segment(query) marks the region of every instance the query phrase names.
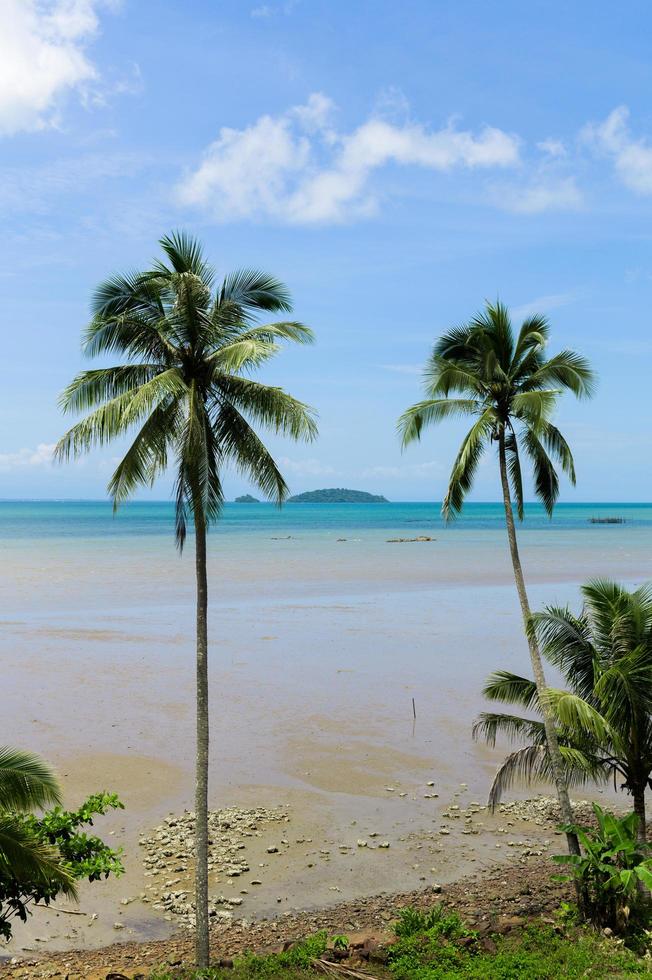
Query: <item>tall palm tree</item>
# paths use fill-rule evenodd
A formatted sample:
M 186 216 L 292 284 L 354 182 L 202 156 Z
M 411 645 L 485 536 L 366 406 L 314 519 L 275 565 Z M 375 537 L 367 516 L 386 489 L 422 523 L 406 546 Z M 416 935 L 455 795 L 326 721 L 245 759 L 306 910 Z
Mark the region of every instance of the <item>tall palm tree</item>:
M 208 526 L 219 516 L 223 501 L 223 470 L 228 463 L 247 476 L 268 497 L 280 503 L 287 496 L 287 486 L 273 458 L 254 428 L 256 424 L 296 439 L 314 439 L 317 429 L 311 409 L 278 387 L 263 384 L 247 376 L 278 352 L 281 341 L 312 342 L 312 332 L 300 322 L 285 320 L 264 325 L 257 323 L 261 314 L 291 311 L 288 289 L 273 277 L 251 270 L 235 271 L 216 284 L 214 270 L 205 262 L 199 242 L 180 232 L 160 239 L 165 258 L 144 273 L 113 277 L 98 287 L 93 300 L 93 316 L 82 342 L 87 356 L 120 353 L 125 360 L 117 366 L 84 371 L 63 391 L 61 402 L 64 412 L 91 412 L 64 435 L 56 448 L 58 459 L 66 459 L 135 431 L 135 436 L 111 478 L 108 489 L 116 507 L 142 485 L 151 485 L 170 463 L 175 467 L 176 542 L 182 549 L 189 518 L 194 523 L 197 606 L 196 615 L 197 665 L 196 852 L 196 964 L 208 966 L 208 749 L 207 598 L 206 536 Z
M 60 790 L 55 776 L 49 766 L 39 757 L 31 753 L 2 745 L 0 749 L 0 877 L 14 879 L 19 882 L 27 880 L 49 882 L 56 881 L 67 896 L 76 898 L 76 892 L 71 875 L 61 865 L 57 849 L 46 845 L 27 827 L 21 815 L 30 811 L 61 802 Z
M 507 308 L 499 302 L 489 304 L 467 324 L 447 332 L 437 342 L 425 370 L 426 399 L 409 408 L 398 421 L 404 446 L 420 438 L 423 427 L 453 417 L 465 416 L 473 419 L 454 463 L 442 509 L 447 521 L 457 516 L 472 485 L 478 463 L 487 446 L 496 444 L 510 553 L 523 620 L 527 629 L 531 613 L 518 547 L 512 502 L 513 493 L 519 520 L 524 512 L 521 454 L 525 454 L 532 464 L 536 493 L 550 516 L 560 491 L 554 458 L 574 485 L 576 479 L 573 458 L 567 442 L 550 420 L 560 394 L 566 390 L 581 398 L 592 394 L 593 375 L 585 358 L 567 349 L 547 359 L 545 353 L 550 331 L 546 318 L 537 314 L 526 319 L 515 337 Z M 552 710 L 544 698 L 546 683 L 536 637 L 528 633 L 530 657 L 541 704 L 548 741 L 552 773 L 564 822 L 571 824 L 572 815 Z M 568 835 L 569 850 L 579 852 L 576 836 Z
M 545 612 L 532 615 L 530 629 L 538 638 L 545 658 L 563 674 L 567 690 L 548 689 L 545 695 L 558 720 L 557 734 L 568 782 L 578 784 L 622 779 L 621 788 L 630 792 L 639 823 L 639 839 L 646 839 L 645 793 L 652 785 L 652 584 L 630 592 L 616 582 L 595 580 L 582 587 L 584 607 L 577 617 L 568 607 L 547 607 Z M 509 714 L 484 712 L 474 726 L 474 735 L 493 745 L 498 734 L 528 743 L 509 754 L 497 771 L 490 793 L 490 802 L 495 806 L 505 789 L 516 780 L 530 781 L 550 777 L 551 761 L 543 722 Z M 512 704 L 541 713 L 541 706 L 534 682 L 503 670 L 490 675 L 483 693 L 491 700 Z

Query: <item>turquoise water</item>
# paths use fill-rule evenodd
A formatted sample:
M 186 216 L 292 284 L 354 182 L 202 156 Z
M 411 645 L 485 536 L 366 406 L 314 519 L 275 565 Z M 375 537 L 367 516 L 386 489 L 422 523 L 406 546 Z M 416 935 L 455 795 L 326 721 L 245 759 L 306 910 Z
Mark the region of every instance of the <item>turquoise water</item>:
M 226 504 L 219 525 L 219 532 L 228 535 L 266 533 L 290 534 L 322 530 L 340 530 L 344 532 L 387 529 L 393 532 L 422 533 L 427 530 L 458 532 L 501 529 L 504 525 L 504 515 L 501 503 L 469 503 L 458 521 L 445 525 L 441 518 L 439 504 L 424 502 L 406 502 L 381 504 L 287 504 L 281 509 L 271 504 Z M 135 502 L 124 505 L 115 516 L 110 502 L 92 501 L 0 501 L 0 539 L 77 538 L 107 538 L 125 535 L 154 536 L 173 534 L 173 506 L 171 502 Z M 587 536 L 601 531 L 616 535 L 624 529 L 619 525 L 596 525 L 589 522 L 592 517 L 624 517 L 627 527 L 652 528 L 652 503 L 559 503 L 551 521 L 540 504 L 528 504 L 522 527 L 524 531 L 585 531 Z

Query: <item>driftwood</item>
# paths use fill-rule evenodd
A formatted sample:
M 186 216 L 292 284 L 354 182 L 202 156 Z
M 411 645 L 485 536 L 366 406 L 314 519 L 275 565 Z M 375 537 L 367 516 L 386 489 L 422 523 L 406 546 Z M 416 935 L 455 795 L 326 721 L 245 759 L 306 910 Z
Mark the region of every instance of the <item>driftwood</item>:
M 350 977 L 356 980 L 380 980 L 367 972 L 360 971 L 340 963 L 331 962 L 320 958 L 312 961 L 313 968 L 322 973 L 335 977 Z
M 51 911 L 60 912 L 65 914 L 69 914 L 82 916 L 86 916 L 87 913 L 79 910 L 75 910 L 62 908 L 57 906 L 35 903 L 34 907 L 39 908 L 49 909 Z

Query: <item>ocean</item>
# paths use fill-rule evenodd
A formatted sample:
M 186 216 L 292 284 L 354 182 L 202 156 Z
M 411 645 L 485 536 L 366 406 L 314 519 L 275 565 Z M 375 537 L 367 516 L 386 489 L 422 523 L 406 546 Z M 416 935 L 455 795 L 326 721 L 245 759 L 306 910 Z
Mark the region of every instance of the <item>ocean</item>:
M 227 502 L 217 527 L 218 532 L 225 535 L 266 533 L 270 531 L 289 533 L 327 533 L 335 531 L 399 531 L 408 533 L 415 524 L 424 529 L 449 533 L 482 530 L 502 531 L 505 527 L 502 503 L 468 503 L 460 518 L 448 524 L 442 520 L 439 503 L 407 502 L 372 504 L 286 504 L 281 509 L 270 503 L 240 504 Z M 0 501 L 0 540 L 11 538 L 147 536 L 173 534 L 173 505 L 170 501 L 132 502 L 122 505 L 116 515 L 108 501 Z M 623 517 L 629 530 L 652 527 L 652 504 L 638 503 L 559 503 L 551 520 L 540 503 L 529 503 L 521 526 L 523 531 L 586 531 L 595 536 L 597 528 L 611 534 L 614 525 L 591 525 L 590 518 Z

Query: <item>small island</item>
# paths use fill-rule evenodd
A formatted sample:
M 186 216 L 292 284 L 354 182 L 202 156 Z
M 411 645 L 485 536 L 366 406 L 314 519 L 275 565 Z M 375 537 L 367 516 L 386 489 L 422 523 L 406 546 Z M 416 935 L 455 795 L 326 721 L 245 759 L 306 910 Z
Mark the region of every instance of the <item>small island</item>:
M 235 503 L 260 503 L 260 500 L 249 494 L 245 494 L 235 498 Z
M 288 503 L 388 503 L 387 499 L 383 496 L 361 491 L 342 488 L 331 488 L 305 492 L 288 498 Z

